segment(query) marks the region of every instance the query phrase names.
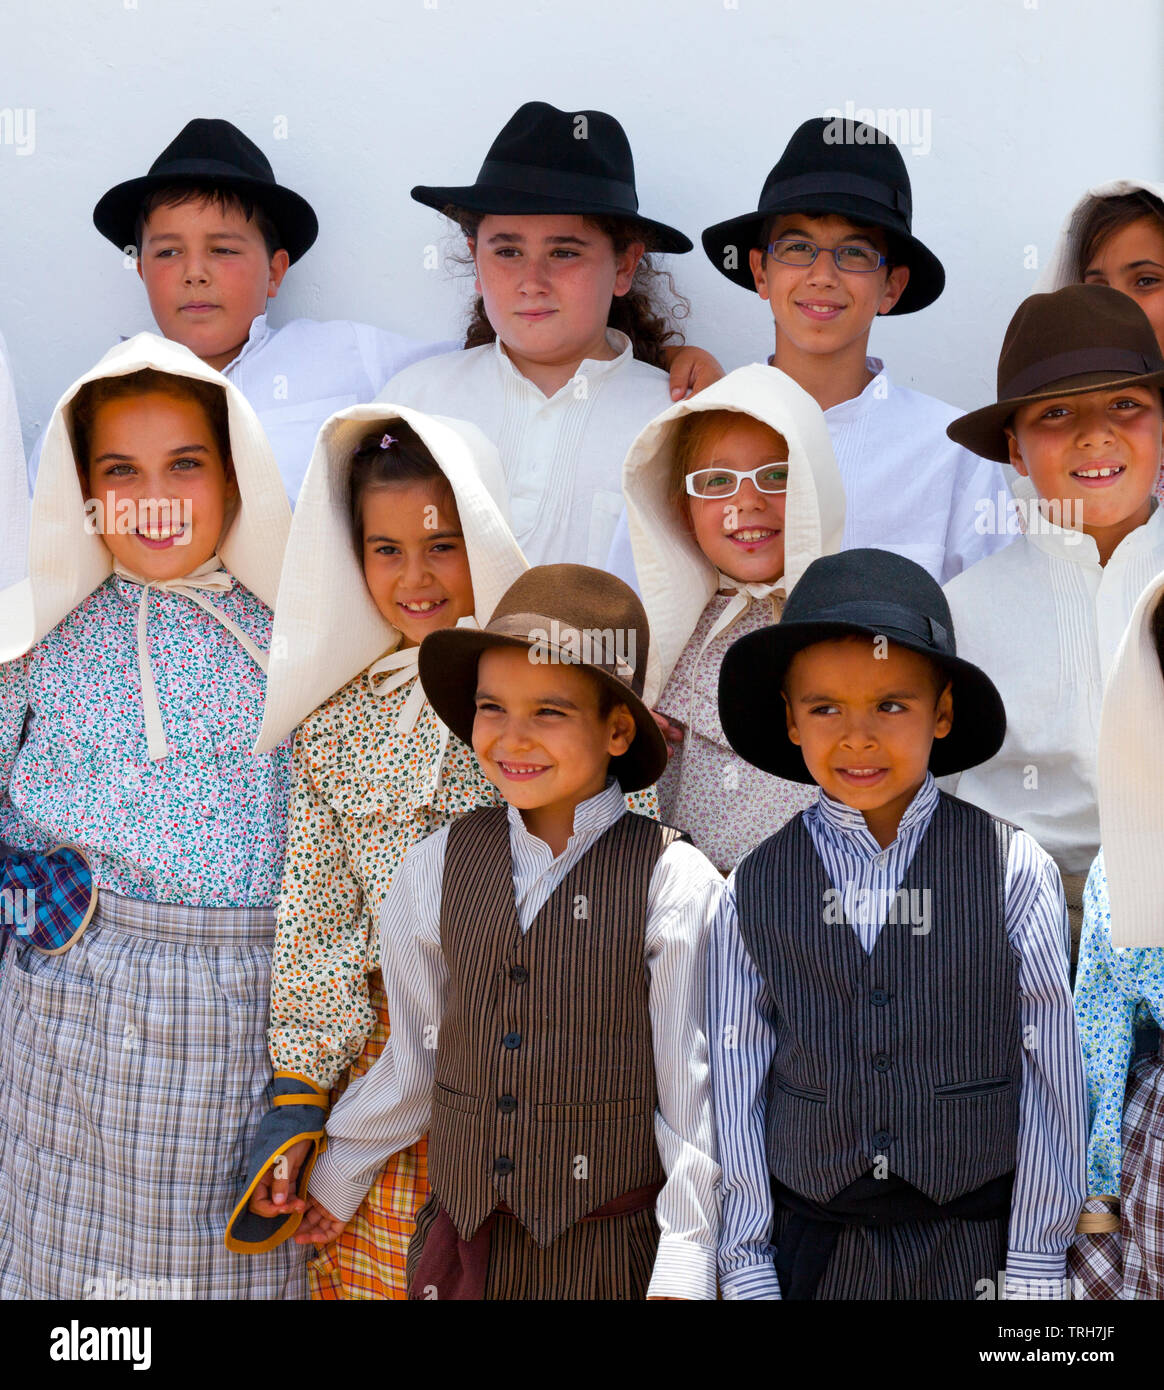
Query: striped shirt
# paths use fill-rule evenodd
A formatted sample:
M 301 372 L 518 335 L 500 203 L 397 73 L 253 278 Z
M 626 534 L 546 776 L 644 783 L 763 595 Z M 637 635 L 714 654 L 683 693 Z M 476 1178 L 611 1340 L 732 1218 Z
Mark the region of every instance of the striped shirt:
M 652 873 L 647 898 L 646 956 L 650 975 L 649 1004 L 659 1097 L 654 1130 L 667 1180 L 655 1203 L 661 1238 L 649 1295 L 707 1299 L 714 1297 L 719 1192 L 704 1011 L 706 957 L 710 926 L 724 881 L 711 863 L 692 846 L 678 841 L 665 850 Z M 334 1215 L 348 1220 L 390 1155 L 413 1144 L 429 1127 L 438 1034 L 449 982 L 439 931 L 447 826 L 407 852 L 386 897 L 381 918 L 381 967 L 393 1032 L 381 1057 L 337 1102 L 327 1122 L 329 1146 L 314 1168 L 308 1189 Z M 576 807 L 573 834 L 561 856 L 526 829 L 520 811 L 508 810 L 516 910 L 521 930 L 526 932 L 553 892 L 597 839 L 626 812 L 625 799 L 612 780 L 602 792 Z
M 1008 939 L 1019 960 L 1020 1015 L 1024 1039 L 1018 1147 L 1008 1235 L 1007 1295 L 1018 1296 L 1021 1281 L 1062 1281 L 1067 1251 L 1086 1192 L 1087 1110 L 1081 1052 L 1073 1014 L 1067 964 L 1067 923 L 1063 891 L 1054 862 L 1021 830 L 1012 839 L 1006 874 L 1005 922 Z M 732 1045 L 712 1048 L 713 1087 L 723 1180 L 723 1202 L 718 1268 L 725 1299 L 779 1298 L 770 1240 L 773 1215 L 765 1140 L 766 1079 L 776 1047 L 773 1001 L 743 942 L 738 925 L 733 872 L 720 899 L 710 950 L 708 1032 L 713 1039 L 732 1038 Z M 861 812 L 822 795 L 802 816 L 815 848 L 866 953 L 871 952 L 938 802 L 937 785 L 929 774 L 901 819 L 897 839 L 883 850 L 868 829 Z

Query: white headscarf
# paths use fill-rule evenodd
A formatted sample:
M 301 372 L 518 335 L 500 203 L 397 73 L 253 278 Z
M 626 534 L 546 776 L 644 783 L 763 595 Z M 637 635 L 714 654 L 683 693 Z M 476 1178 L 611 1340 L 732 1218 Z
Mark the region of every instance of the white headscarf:
M 1093 187 L 1081 197 L 1068 214 L 1063 224 L 1050 257 L 1037 278 L 1034 288 L 1035 293 L 1052 292 L 1076 281 L 1083 226 L 1096 202 L 1107 198 L 1145 192 L 1164 202 L 1164 184 L 1138 180 L 1119 179 Z
M 815 400 L 783 372 L 760 363 L 740 368 L 688 400 L 676 403 L 646 426 L 633 443 L 623 466 L 623 485 L 636 572 L 650 626 L 651 640 L 644 699 L 654 706 L 710 599 L 721 586 L 738 592 L 711 636 L 731 625 L 754 601 L 782 591 L 786 597 L 812 560 L 840 549 L 844 523 L 844 492 L 824 417 Z M 749 585 L 719 574 L 680 520 L 669 494 L 677 426 L 688 416 L 706 410 L 731 410 L 746 414 L 781 434 L 788 444 L 789 474 L 784 532 L 785 562 L 783 578 L 772 585 Z
M 117 574 L 143 586 L 138 621 L 139 669 L 150 758 L 165 757 L 166 748 L 149 659 L 147 623 L 149 587 L 180 591 L 223 625 L 261 666 L 266 656 L 204 596 L 206 591 L 229 589 L 231 575 L 270 607 L 274 602 L 291 518 L 286 496 L 271 449 L 255 412 L 238 389 L 183 345 L 143 332 L 117 345 L 66 391 L 55 408 L 46 435 L 30 514 L 29 577 L 0 594 L 0 663 L 24 655 L 115 571 L 113 555 L 87 519 L 71 429 L 72 403 L 80 388 L 91 381 L 125 375 L 147 368 L 211 383 L 225 391 L 232 461 L 240 495 L 219 540 L 217 554 L 194 573 L 171 581 L 148 581 L 116 565 Z
M 386 403 L 373 403 L 348 408 L 330 417 L 322 426 L 296 507 L 277 602 L 264 716 L 255 752 L 269 751 L 328 698 L 374 662 L 369 674 L 373 691 L 382 695 L 416 681 L 400 719 L 403 733 L 411 728 L 425 701 L 417 675 L 418 647 L 396 650 L 402 634 L 381 615 L 370 595 L 351 535 L 349 496 L 350 461 L 361 439 L 374 427 L 390 432 L 393 420 L 402 420 L 416 431 L 445 475 L 455 497 L 472 578 L 477 622 L 484 626 L 503 593 L 528 566 L 509 528 L 504 476 L 496 449 L 474 425 Z

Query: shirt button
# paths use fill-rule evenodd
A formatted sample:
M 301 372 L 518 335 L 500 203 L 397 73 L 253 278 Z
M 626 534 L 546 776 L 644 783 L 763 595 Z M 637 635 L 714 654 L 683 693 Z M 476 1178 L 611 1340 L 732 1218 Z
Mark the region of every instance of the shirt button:
M 872 1137 L 874 1147 L 879 1150 L 887 1148 L 893 1141 L 893 1135 L 886 1130 L 881 1130 L 874 1133 Z
M 500 1176 L 507 1176 L 512 1174 L 515 1165 L 512 1159 L 507 1156 L 500 1156 L 494 1158 L 493 1165 L 494 1173 Z
M 517 1103 L 516 1098 L 508 1094 L 500 1096 L 497 1103 L 499 1111 L 505 1114 L 511 1114 L 517 1109 Z
M 889 1056 L 885 1054 L 877 1054 L 873 1059 L 873 1065 L 876 1070 L 881 1073 L 887 1072 L 891 1066 L 891 1060 Z
M 878 988 L 871 991 L 870 997 L 872 1004 L 879 1006 L 885 1005 L 889 999 L 889 994 L 887 990 Z
M 509 974 L 512 981 L 520 984 L 528 981 L 529 973 L 527 968 L 521 965 L 517 965 L 511 968 Z
M 503 1036 L 503 1045 L 508 1049 L 512 1050 L 518 1048 L 522 1041 L 520 1033 L 516 1032 L 510 1032 Z

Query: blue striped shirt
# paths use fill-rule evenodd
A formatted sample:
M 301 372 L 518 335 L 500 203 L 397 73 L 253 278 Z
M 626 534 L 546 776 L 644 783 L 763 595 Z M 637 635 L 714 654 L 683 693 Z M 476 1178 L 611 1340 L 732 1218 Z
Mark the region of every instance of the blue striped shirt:
M 1064 1278 L 1066 1255 L 1084 1199 L 1087 1111 L 1082 1060 L 1068 979 L 1066 910 L 1061 882 L 1053 862 L 1028 834 L 1018 831 L 1012 838 L 1005 885 L 1005 926 L 1017 958 L 1024 1046 L 1017 1159 L 1008 1235 L 1007 1296 L 1018 1296 L 1027 1280 L 1045 1287 Z M 718 1270 L 725 1299 L 779 1298 L 770 1240 L 773 1215 L 765 1137 L 766 1081 L 777 1043 L 773 1001 L 739 933 L 733 872 L 719 904 L 710 947 L 708 1025 L 723 1191 Z M 929 775 L 901 819 L 897 839 L 883 850 L 868 829 L 861 812 L 822 795 L 802 816 L 815 848 L 865 951 L 870 953 L 939 800 L 937 785 Z

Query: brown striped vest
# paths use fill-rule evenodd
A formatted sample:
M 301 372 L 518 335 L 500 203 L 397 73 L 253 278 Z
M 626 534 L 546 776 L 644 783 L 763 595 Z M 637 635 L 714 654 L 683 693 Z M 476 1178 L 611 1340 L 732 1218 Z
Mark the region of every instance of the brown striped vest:
M 1013 826 L 943 793 L 870 954 L 829 897 L 835 892 L 800 814 L 744 859 L 737 870 L 736 895 L 741 936 L 774 1001 L 778 1042 L 769 1074 L 766 1127 L 771 1174 L 792 1190 L 822 1205 L 885 1159 L 885 1166 L 939 1204 L 948 1202 L 1015 1168 L 1022 1064 L 1018 962 L 1005 930 L 1005 876 Z M 929 903 L 925 922 L 914 922 L 901 904 Z
M 501 1201 L 505 1203 L 543 1248 L 588 1213 L 625 1192 L 663 1179 L 653 1126 L 657 1101 L 645 955 L 646 905 L 650 875 L 661 853 L 680 833 L 632 812 L 620 817 L 573 867 L 522 935 L 516 912 L 506 807 L 474 811 L 450 825 L 443 876 L 440 933 L 450 981 L 437 1052 L 428 1158 L 429 1183 L 466 1241 Z

